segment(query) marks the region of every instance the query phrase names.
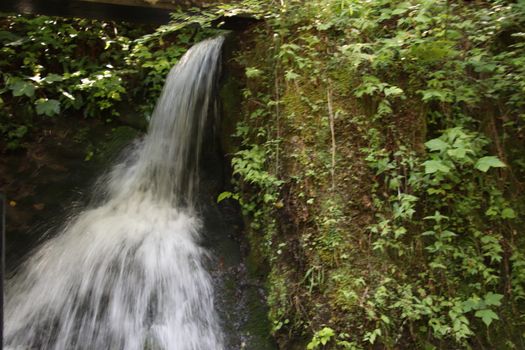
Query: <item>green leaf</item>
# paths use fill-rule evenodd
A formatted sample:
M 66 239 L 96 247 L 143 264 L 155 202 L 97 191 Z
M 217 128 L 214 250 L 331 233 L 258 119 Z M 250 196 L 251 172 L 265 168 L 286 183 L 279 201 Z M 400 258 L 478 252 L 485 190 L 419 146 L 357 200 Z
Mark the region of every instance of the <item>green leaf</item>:
M 442 239 L 452 238 L 458 236 L 455 233 L 448 230 L 443 230 L 445 231 L 441 232 L 440 237 Z
M 388 325 L 389 323 L 390 325 L 390 318 L 389 320 L 388 316 L 384 315 L 381 315 L 380 317 L 383 322 Z
M 437 138 L 430 140 L 424 144 L 424 145 L 432 151 L 441 151 L 445 150 L 449 147 L 448 143 L 445 142 L 438 138 Z
M 392 87 L 385 88 L 384 91 L 385 96 L 400 96 L 404 93 L 402 89 L 396 86 L 390 86 Z
M 452 149 L 447 151 L 447 154 L 453 158 L 460 160 L 464 159 L 466 158 L 467 150 L 468 149 L 462 148 L 455 148 L 457 149 Z
M 480 158 L 477 162 L 476 161 L 475 168 L 483 172 L 487 172 L 491 167 L 506 167 L 506 165 L 500 160 L 495 156 L 487 156 Z
M 43 80 L 44 81 L 47 83 L 51 83 L 64 80 L 63 76 L 57 74 L 51 73 L 52 74 L 48 74 Z
M 224 192 L 220 193 L 217 199 L 217 203 L 219 203 L 224 200 L 230 198 L 239 201 L 240 197 L 238 193 L 234 193 L 226 191 L 227 192 Z
M 441 90 L 443 91 L 433 89 L 429 89 L 427 90 L 420 90 L 419 92 L 423 94 L 422 100 L 425 102 L 431 101 L 435 100 L 443 102 L 451 102 L 452 100 L 452 94 L 450 91 L 446 90 Z
M 247 67 L 245 73 L 247 78 L 254 78 L 258 77 L 262 75 L 262 71 L 256 68 L 251 67 Z
M 491 292 L 490 292 L 486 294 L 484 298 L 484 301 L 487 306 L 500 306 L 501 304 L 501 300 L 503 297 L 503 295 L 502 294 L 498 294 Z
M 425 172 L 426 174 L 430 174 L 438 172 L 447 173 L 450 171 L 450 167 L 446 166 L 442 161 L 438 160 L 429 160 L 422 163 L 425 167 Z
M 27 133 L 28 129 L 26 126 L 20 126 L 16 128 L 16 129 L 9 132 L 8 135 L 11 138 L 22 138 Z
M 478 309 L 480 304 L 480 300 L 478 296 L 476 296 L 468 299 L 462 303 L 462 308 L 463 312 L 469 312 L 473 310 Z
M 511 208 L 504 208 L 501 213 L 501 217 L 504 219 L 511 219 L 516 218 L 516 214 L 514 210 Z
M 35 104 L 36 106 L 36 111 L 38 115 L 43 115 L 52 116 L 57 114 L 60 113 L 60 103 L 58 100 L 50 99 L 44 99 L 42 98 L 37 100 Z
M 233 194 L 230 192 L 226 191 L 219 194 L 217 199 L 217 203 L 219 203 L 224 200 L 232 197 Z
M 33 84 L 25 81 L 19 80 L 18 80 L 8 87 L 13 91 L 13 96 L 17 97 L 20 96 L 25 95 L 29 97 L 33 97 L 34 95 L 35 88 Z
M 285 75 L 285 80 L 288 81 L 294 80 L 300 77 L 300 75 L 294 72 L 292 71 L 294 70 L 288 70 Z
M 480 310 L 476 311 L 475 316 L 482 319 L 482 321 L 486 324 L 487 328 L 491 324 L 493 320 L 499 320 L 499 318 L 497 314 L 493 311 L 489 309 L 482 309 L 484 310 Z

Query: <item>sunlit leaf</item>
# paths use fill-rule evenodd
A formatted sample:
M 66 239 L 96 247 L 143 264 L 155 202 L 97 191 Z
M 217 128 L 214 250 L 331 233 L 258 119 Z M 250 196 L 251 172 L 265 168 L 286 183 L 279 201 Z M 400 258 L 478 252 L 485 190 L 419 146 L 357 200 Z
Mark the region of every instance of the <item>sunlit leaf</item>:
M 495 156 L 488 156 L 480 158 L 477 162 L 476 161 L 475 168 L 483 172 L 487 172 L 491 167 L 506 167 L 506 165 Z
M 447 173 L 450 171 L 450 167 L 446 166 L 442 161 L 438 160 L 430 160 L 423 163 L 425 167 L 425 172 L 426 174 L 430 174 L 438 172 Z
M 437 138 L 430 140 L 424 144 L 424 145 L 432 151 L 442 151 L 448 148 L 449 147 L 448 143 L 445 142 L 438 138 Z
M 497 314 L 493 311 L 489 309 L 482 309 L 484 310 L 480 310 L 476 311 L 475 316 L 482 319 L 482 321 L 486 324 L 487 328 L 491 324 L 493 320 L 499 320 L 499 318 Z

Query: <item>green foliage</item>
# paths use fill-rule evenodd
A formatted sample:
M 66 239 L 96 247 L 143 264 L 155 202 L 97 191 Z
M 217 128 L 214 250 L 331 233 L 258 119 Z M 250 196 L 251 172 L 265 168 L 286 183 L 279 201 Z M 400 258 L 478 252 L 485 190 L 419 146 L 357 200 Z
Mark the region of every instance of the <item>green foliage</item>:
M 52 116 L 60 113 L 60 102 L 56 100 L 52 99 L 39 98 L 35 103 L 36 108 L 36 112 L 39 116 L 40 115 Z
M 505 167 L 505 164 L 496 157 L 494 156 L 486 156 L 488 157 L 483 157 L 478 160 L 475 165 L 475 168 L 483 172 L 487 172 L 491 167 Z
M 251 148 L 237 151 L 232 159 L 233 174 L 239 176 L 244 183 L 248 183 L 258 189 L 250 198 L 244 198 L 237 194 L 230 197 L 239 198 L 243 211 L 243 215 L 249 215 L 253 217 L 252 227 L 258 229 L 262 227 L 271 211 L 265 210 L 265 205 L 270 205 L 270 208 L 277 206 L 279 189 L 283 182 L 265 170 L 265 165 L 268 160 L 267 154 L 264 149 L 257 145 L 252 145 Z
M 335 337 L 335 331 L 332 329 L 328 327 L 324 327 L 324 328 L 316 332 L 307 347 L 308 350 L 318 349 L 320 346 L 324 346 Z
M 452 349 L 457 348 L 519 348 L 523 346 L 524 257 L 522 231 L 524 206 L 521 179 L 525 176 L 524 109 L 525 6 L 521 1 L 459 2 L 422 0 L 400 1 L 289 1 L 271 10 L 266 25 L 251 34 L 257 37 L 253 50 L 238 56 L 246 77 L 244 117 L 236 128 L 242 150 L 233 157 L 236 189 L 247 215 L 253 220 L 252 235 L 259 235 L 272 275 L 280 271 L 297 270 L 286 288 L 270 288 L 270 317 L 279 326 L 273 330 L 285 349 L 292 335 L 308 335 L 309 347 L 343 348 L 342 341 L 357 347 Z M 318 329 L 329 329 L 334 332 L 322 343 Z M 351 334 L 339 340 L 336 334 Z M 370 188 L 357 188 L 366 183 Z
M 27 82 L 17 79 L 12 79 L 9 81 L 8 88 L 11 90 L 14 97 L 22 96 L 24 95 L 28 97 L 33 97 L 35 93 L 35 86 L 31 83 Z
M 497 307 L 501 306 L 503 295 L 492 292 L 498 287 L 500 279 L 498 266 L 503 260 L 502 235 L 491 232 L 489 226 L 479 219 L 486 215 L 493 220 L 505 220 L 514 213 L 497 189 L 494 179 L 486 179 L 484 173 L 491 167 L 505 166 L 496 156 L 485 156 L 484 149 L 488 142 L 480 135 L 457 127 L 445 130 L 441 136 L 424 143 L 429 150 L 426 161 L 413 153 L 397 151 L 393 158 L 386 152 L 371 152 L 367 159 L 372 167 L 382 176 L 392 194 L 387 197 L 379 196 L 377 201 L 380 211 L 378 223 L 371 226 L 371 233 L 378 235 L 373 247 L 383 252 L 396 252 L 395 256 L 410 256 L 416 270 L 412 272 L 419 280 L 397 280 L 398 288 L 417 290 L 419 294 L 427 296 L 422 300 L 416 298 L 394 305 L 419 308 L 425 312 L 415 319 L 426 319 L 436 338 L 452 337 L 460 344 L 474 334 L 472 317 L 479 318 L 489 327 L 493 320 L 499 320 Z M 492 201 L 499 204 L 488 212 L 483 207 L 483 195 L 477 187 L 481 182 L 491 194 Z M 438 308 L 427 308 L 419 303 L 430 303 Z M 403 314 L 409 319 L 415 316 L 414 311 Z M 406 258 L 398 263 L 394 257 L 394 264 L 407 264 Z M 428 289 L 429 282 L 434 286 L 434 293 Z M 414 245 L 424 249 L 426 253 L 414 249 Z M 413 220 L 416 213 L 423 221 Z M 476 296 L 486 293 L 483 301 Z M 488 165 L 480 169 L 480 164 Z
M 186 16 L 181 20 L 182 12 L 174 15 L 174 21 L 167 25 L 154 29 L 150 27 L 82 19 L 69 19 L 40 16 L 33 17 L 1 15 L 0 20 L 0 78 L 4 83 L 5 88 L 0 89 L 2 108 L 0 115 L 1 127 L 0 132 L 4 135 L 10 149 L 21 147 L 24 139 L 33 135 L 32 131 L 37 131 L 41 117 L 67 118 L 82 117 L 95 118 L 105 122 L 111 122 L 120 115 L 123 106 L 132 106 L 148 119 L 168 72 L 190 46 L 203 39 L 222 32 L 209 27 L 211 22 L 227 9 L 214 9 L 206 12 L 207 21 L 200 28 L 194 18 Z M 129 108 L 123 108 L 129 113 Z

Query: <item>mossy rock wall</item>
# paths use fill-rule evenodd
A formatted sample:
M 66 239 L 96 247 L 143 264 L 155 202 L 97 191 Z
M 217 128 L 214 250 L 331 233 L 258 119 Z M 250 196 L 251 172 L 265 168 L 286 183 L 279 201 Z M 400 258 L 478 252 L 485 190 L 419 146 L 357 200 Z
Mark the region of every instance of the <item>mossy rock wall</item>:
M 245 214 L 253 259 L 266 267 L 269 312 L 274 334 L 282 349 L 379 349 L 518 348 L 523 345 L 521 300 L 523 240 L 516 235 L 524 218 L 519 177 L 523 175 L 519 153 L 523 148 L 519 116 L 523 109 L 509 101 L 510 93 L 517 99 L 521 92 L 487 87 L 487 79 L 498 79 L 498 73 L 480 74 L 469 63 L 479 58 L 466 41 L 475 41 L 484 31 L 484 19 L 492 23 L 494 44 L 506 30 L 515 30 L 513 19 L 498 27 L 496 5 L 439 2 L 427 8 L 424 1 L 414 1 L 410 9 L 395 1 L 343 4 L 337 1 L 301 3 L 291 1 L 273 12 L 274 16 L 244 33 L 233 63 L 241 73 L 242 115 L 233 138 L 231 155 L 235 187 Z M 483 53 L 503 70 L 522 77 L 502 55 L 519 56 L 516 46 L 486 44 Z M 521 7 L 510 5 L 503 10 L 511 17 L 524 11 Z M 497 112 L 485 102 L 491 99 L 508 106 Z M 449 35 L 446 42 L 439 35 Z

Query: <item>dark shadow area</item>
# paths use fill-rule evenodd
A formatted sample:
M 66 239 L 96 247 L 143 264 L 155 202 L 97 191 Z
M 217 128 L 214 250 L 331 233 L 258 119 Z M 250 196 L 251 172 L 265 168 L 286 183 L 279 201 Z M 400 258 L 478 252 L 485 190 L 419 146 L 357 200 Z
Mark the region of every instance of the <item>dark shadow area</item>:
M 70 0 L 2 0 L 0 4 L 0 12 L 11 13 L 68 17 L 85 18 L 101 20 L 108 20 L 150 24 L 164 24 L 170 21 L 169 10 L 155 8 L 98 3 Z

